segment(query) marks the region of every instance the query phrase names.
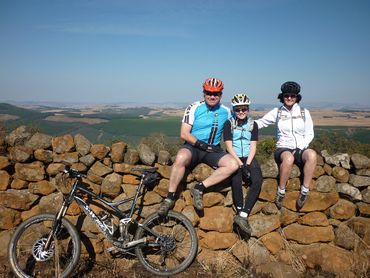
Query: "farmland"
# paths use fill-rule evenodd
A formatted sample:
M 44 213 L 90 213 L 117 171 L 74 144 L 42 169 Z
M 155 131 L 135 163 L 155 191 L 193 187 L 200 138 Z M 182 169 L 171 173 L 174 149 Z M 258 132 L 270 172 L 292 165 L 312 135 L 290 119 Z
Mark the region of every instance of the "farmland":
M 30 126 L 36 130 L 53 136 L 57 136 L 68 133 L 73 134 L 81 133 L 88 138 L 91 142 L 108 144 L 116 140 L 122 140 L 134 145 L 142 138 L 153 134 L 160 133 L 165 135 L 172 141 L 178 141 L 182 115 L 185 108 L 151 108 L 147 107 L 123 108 L 112 106 L 99 106 L 84 108 L 62 108 L 37 106 L 25 108 L 2 103 L 0 106 L 0 121 L 4 122 L 7 129 L 9 131 L 20 125 L 25 124 Z M 315 126 L 315 133 L 319 135 L 325 132 L 334 132 L 365 144 L 370 142 L 370 112 L 366 111 L 341 111 L 321 109 L 310 110 Z M 269 136 L 274 135 L 274 127 L 272 127 L 261 130 L 261 136 Z M 268 110 L 252 111 L 252 117 L 258 118 L 264 115 Z

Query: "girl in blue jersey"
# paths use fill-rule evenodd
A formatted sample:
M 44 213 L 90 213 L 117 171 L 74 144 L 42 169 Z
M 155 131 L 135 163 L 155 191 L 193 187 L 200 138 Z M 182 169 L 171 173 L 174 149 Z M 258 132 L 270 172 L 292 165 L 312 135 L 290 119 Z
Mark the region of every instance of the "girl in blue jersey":
M 238 162 L 239 166 L 239 170 L 231 177 L 233 201 L 237 211 L 234 221 L 243 231 L 250 235 L 251 233 L 251 229 L 247 220 L 248 215 L 256 202 L 260 192 L 262 183 L 262 173 L 259 164 L 255 158 L 258 136 L 258 127 L 256 123 L 248 117 L 250 101 L 249 97 L 244 94 L 237 94 L 232 98 L 233 116 L 229 121 L 225 122 L 223 133 L 225 143 L 228 153 L 232 155 Z M 243 203 L 242 183 L 244 181 L 250 181 L 249 190 Z

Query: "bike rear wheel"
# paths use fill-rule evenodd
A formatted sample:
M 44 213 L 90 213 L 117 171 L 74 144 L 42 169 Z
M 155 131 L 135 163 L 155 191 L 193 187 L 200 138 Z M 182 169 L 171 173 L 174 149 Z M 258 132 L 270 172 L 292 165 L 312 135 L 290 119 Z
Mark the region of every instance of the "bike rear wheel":
M 138 259 L 147 270 L 157 275 L 167 276 L 176 274 L 185 270 L 193 261 L 197 254 L 198 248 L 198 240 L 196 232 L 190 221 L 182 214 L 173 211 L 169 211 L 166 217 L 160 216 L 156 213 L 150 215 L 143 223 L 142 225 L 160 235 L 156 238 L 153 234 L 141 227 L 139 227 L 134 238 L 138 240 L 144 237 L 148 239 L 147 243 L 137 246 L 135 250 Z
M 8 250 L 10 263 L 14 273 L 19 277 L 68 277 L 72 273 L 78 262 L 81 248 L 79 236 L 77 231 L 73 225 L 66 219 L 62 219 L 61 227 L 56 234 L 52 237 L 52 241 L 49 248 L 44 249 L 48 237 L 52 230 L 55 217 L 53 214 L 41 214 L 30 218 L 17 227 L 10 241 Z

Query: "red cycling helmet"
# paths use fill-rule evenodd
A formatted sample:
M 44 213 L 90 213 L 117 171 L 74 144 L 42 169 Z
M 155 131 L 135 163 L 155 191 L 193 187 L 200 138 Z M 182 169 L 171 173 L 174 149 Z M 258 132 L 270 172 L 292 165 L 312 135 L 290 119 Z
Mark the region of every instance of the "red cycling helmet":
M 223 83 L 220 79 L 214 78 L 207 78 L 203 84 L 203 89 L 204 91 L 213 92 L 222 92 L 222 91 L 224 87 Z

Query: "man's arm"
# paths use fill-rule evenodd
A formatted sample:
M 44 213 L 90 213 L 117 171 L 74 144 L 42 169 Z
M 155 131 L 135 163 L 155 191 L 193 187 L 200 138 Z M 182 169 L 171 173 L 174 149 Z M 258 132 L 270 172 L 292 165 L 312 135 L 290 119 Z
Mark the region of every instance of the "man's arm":
M 187 142 L 192 145 L 194 145 L 197 140 L 197 138 L 191 134 L 192 125 L 186 123 L 182 123 L 181 127 L 180 134 L 181 139 L 185 140 Z

